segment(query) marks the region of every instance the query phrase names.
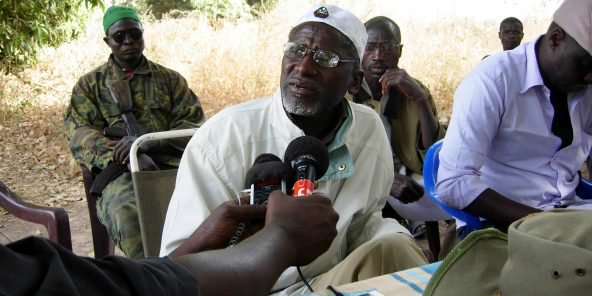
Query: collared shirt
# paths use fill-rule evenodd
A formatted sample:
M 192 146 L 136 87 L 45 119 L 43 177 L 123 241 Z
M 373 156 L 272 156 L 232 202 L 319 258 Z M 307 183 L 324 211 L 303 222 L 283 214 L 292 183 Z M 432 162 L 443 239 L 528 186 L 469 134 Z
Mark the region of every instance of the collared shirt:
M 484 60 L 461 82 L 455 94 L 452 118 L 439 156 L 440 162 L 438 173 L 438 192 L 443 201 L 451 207 L 462 209 L 471 203 L 486 189 L 490 188 L 510 199 L 535 208 L 546 210 L 554 207 L 567 206 L 576 202 L 575 189 L 579 181 L 578 170 L 590 153 L 592 145 L 592 88 L 568 94 L 568 107 L 573 129 L 573 143 L 560 150 L 561 139 L 552 133 L 551 128 L 554 112 L 550 99 L 550 91 L 543 83 L 535 52 L 535 41 L 512 50 L 493 55 Z
M 379 98 L 373 99 L 368 86 L 364 86 L 353 98 L 354 102 L 363 104 L 368 106 L 380 113 L 387 133 L 390 141 L 395 160 L 403 165 L 409 170 L 409 174 L 404 171 L 403 174 L 408 175 L 414 173 L 419 175 L 423 175 L 423 161 L 428 147 L 422 147 L 421 140 L 422 135 L 417 106 L 410 98 L 405 98 L 403 94 L 395 90 L 391 90 L 388 96 L 384 96 L 379 100 Z M 419 80 L 413 79 L 427 95 L 427 101 L 430 107 L 432 113 L 437 119 L 437 111 L 434 100 L 429 90 Z M 435 141 L 443 138 L 447 130 L 438 122 L 438 128 L 435 135 Z M 401 171 L 400 167 L 395 166 L 396 170 Z
M 125 124 L 121 118 L 119 108 L 112 98 L 107 87 L 108 81 L 128 79 L 132 96 L 134 116 L 145 132 L 155 132 L 175 129 L 196 128 L 206 119 L 197 96 L 190 90 L 185 79 L 177 72 L 150 61 L 144 57 L 130 79 L 126 74 L 114 61 L 111 55 L 108 62 L 81 77 L 73 89 L 70 104 L 66 112 L 64 123 L 71 150 L 75 159 L 88 167 L 95 167 L 103 170 L 112 159 L 112 151 L 106 144 L 111 140 L 102 134 L 105 127 L 114 127 L 125 128 Z M 178 158 L 166 155 L 155 155 L 154 161 L 170 165 L 178 164 Z
M 270 152 L 282 158 L 286 148 L 292 140 L 305 134 L 288 117 L 283 108 L 279 90 L 273 97 L 244 103 L 223 110 L 210 119 L 196 133 L 187 146 L 179 167 L 175 190 L 166 215 L 161 247 L 161 255 L 167 255 L 185 241 L 216 207 L 226 201 L 236 198 L 237 193 L 243 189 L 245 175 L 258 155 Z M 337 225 L 338 234 L 328 251 L 302 269 L 305 276 L 310 279 L 329 270 L 360 245 L 380 235 L 399 232 L 408 233 L 406 229 L 391 219 L 383 219 L 381 215 L 394 175 L 390 149 L 380 120 L 374 111 L 364 106 L 347 103 L 348 115 L 329 146 L 330 163 L 328 171 L 318 182 L 317 192 L 321 192 L 331 200 L 334 208 L 340 215 Z M 295 268 L 291 267 L 282 274 L 274 289 L 288 288 L 281 293 L 286 296 L 303 288 Z

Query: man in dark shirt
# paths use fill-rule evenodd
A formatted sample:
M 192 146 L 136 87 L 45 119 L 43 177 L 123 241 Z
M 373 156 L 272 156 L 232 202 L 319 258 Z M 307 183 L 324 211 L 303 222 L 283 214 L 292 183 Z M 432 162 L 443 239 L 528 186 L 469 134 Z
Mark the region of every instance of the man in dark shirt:
M 498 34 L 504 51 L 513 49 L 520 45 L 522 39 L 524 35 L 523 30 L 523 26 L 522 22 L 518 19 L 514 17 L 508 17 L 501 21 Z
M 177 257 L 153 258 L 136 260 L 115 256 L 108 256 L 100 260 L 78 256 L 58 245 L 45 239 L 32 237 L 0 247 L 0 295 L 215 295 L 267 295 L 280 274 L 289 266 L 308 264 L 327 250 L 337 233 L 336 226 L 338 215 L 332 208 L 330 199 L 317 195 L 297 199 L 287 196 L 278 190 L 270 195 L 268 205 L 239 205 L 233 201 L 226 202 L 217 208 L 189 239 L 200 243 L 194 244 L 193 254 Z M 214 250 L 210 247 L 229 240 L 239 223 L 245 221 L 265 221 L 265 226 L 250 238 L 248 232 L 243 235 L 246 239 L 230 249 Z

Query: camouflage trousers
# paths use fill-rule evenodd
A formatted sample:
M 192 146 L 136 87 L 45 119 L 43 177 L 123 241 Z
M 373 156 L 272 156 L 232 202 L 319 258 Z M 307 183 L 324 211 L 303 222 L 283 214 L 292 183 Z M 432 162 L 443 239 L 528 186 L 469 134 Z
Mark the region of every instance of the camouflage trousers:
M 106 227 L 112 240 L 118 248 L 120 248 L 127 257 L 135 259 L 139 259 L 144 258 L 143 247 L 141 237 L 136 200 L 133 188 L 132 178 L 130 173 L 126 172 L 108 184 L 103 191 L 102 196 L 97 203 L 97 210 L 99 219 Z

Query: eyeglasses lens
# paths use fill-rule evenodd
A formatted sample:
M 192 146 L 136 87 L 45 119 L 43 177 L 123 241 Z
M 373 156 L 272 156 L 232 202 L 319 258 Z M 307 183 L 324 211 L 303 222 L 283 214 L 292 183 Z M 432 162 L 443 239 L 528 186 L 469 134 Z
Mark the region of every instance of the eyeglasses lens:
M 136 29 L 128 31 L 121 31 L 111 35 L 111 38 L 117 43 L 122 44 L 125 40 L 129 34 L 130 38 L 136 41 L 141 39 L 143 35 L 143 34 L 142 30 Z
M 340 60 L 338 56 L 331 52 L 324 50 L 312 50 L 307 48 L 303 45 L 294 43 L 293 42 L 289 42 L 284 45 L 284 53 L 287 57 L 295 59 L 300 59 L 304 58 L 309 51 L 313 53 L 313 61 L 319 65 L 330 68 L 336 67 Z

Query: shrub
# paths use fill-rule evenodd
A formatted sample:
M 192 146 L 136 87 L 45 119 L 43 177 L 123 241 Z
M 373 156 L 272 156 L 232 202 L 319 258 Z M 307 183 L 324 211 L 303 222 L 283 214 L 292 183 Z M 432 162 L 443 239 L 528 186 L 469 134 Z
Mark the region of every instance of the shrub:
M 90 11 L 97 6 L 104 7 L 101 0 L 13 0 L 9 1 L 0 1 L 0 71 L 6 73 L 19 71 L 24 66 L 32 64 L 36 61 L 36 55 L 38 48 L 45 45 L 56 46 L 77 36 L 83 29 Z

